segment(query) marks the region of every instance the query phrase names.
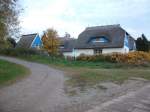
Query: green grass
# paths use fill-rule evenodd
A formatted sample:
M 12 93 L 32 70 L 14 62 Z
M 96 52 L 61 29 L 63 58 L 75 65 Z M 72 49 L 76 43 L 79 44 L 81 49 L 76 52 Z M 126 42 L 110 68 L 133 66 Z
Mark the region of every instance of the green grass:
M 96 84 L 100 82 L 105 82 L 109 81 L 121 84 L 122 83 L 132 77 L 136 77 L 143 78 L 150 80 L 150 69 L 149 71 L 150 66 L 148 65 L 140 65 L 140 66 L 121 64 L 117 63 L 103 62 L 96 62 L 78 61 L 68 61 L 64 59 L 60 58 L 58 58 L 52 59 L 51 57 L 35 55 L 30 55 L 32 56 L 20 57 L 21 58 L 30 61 L 32 61 L 40 63 L 47 64 L 53 67 L 56 67 L 65 71 L 66 71 L 67 75 L 68 77 L 69 75 L 69 80 L 66 82 L 70 85 L 75 86 L 88 86 Z
M 56 57 L 54 58 L 46 56 L 35 55 L 31 55 L 29 56 L 21 56 L 18 58 L 24 59 L 30 61 L 41 63 L 46 64 L 53 66 L 59 67 L 62 68 L 78 68 L 82 67 L 83 68 L 91 68 L 95 69 L 104 68 L 108 69 L 115 68 L 122 68 L 127 67 L 129 66 L 117 63 L 106 62 L 102 61 L 104 62 L 96 62 L 80 61 L 69 61 L 62 58 L 58 58 Z
M 87 86 L 92 86 L 100 82 L 113 82 L 118 84 L 122 84 L 124 81 L 129 79 L 133 77 L 143 78 L 149 80 L 150 80 L 150 70 L 148 69 L 135 69 L 137 68 L 131 69 L 86 69 L 82 68 L 80 69 L 72 70 L 72 74 L 67 82 L 70 86 L 82 87 Z
M 29 70 L 26 68 L 22 66 L 12 63 L 2 60 L 0 60 L 0 86 L 1 86 L 5 85 L 10 84 L 27 75 L 28 73 L 29 75 Z

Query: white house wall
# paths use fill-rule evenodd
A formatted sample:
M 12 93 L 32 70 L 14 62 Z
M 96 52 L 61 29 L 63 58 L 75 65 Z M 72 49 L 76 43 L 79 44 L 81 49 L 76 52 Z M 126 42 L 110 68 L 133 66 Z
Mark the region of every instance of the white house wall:
M 67 56 L 71 57 L 75 57 L 73 55 L 73 52 L 65 52 L 63 53 L 64 57 L 69 57 Z
M 123 53 L 129 53 L 130 52 L 129 47 L 124 46 L 124 47 L 125 52 Z
M 117 52 L 118 53 L 128 53 L 129 52 L 129 48 L 125 47 L 123 48 L 106 48 L 102 49 L 102 54 L 108 54 L 116 52 L 115 53 Z M 76 49 L 75 51 L 75 55 L 73 56 L 77 57 L 81 55 L 81 54 L 90 55 L 94 55 L 94 49 Z
M 64 52 L 63 54 L 66 58 L 67 56 L 72 57 L 77 57 L 81 55 L 81 54 L 88 55 L 94 55 L 94 50 L 92 49 L 76 49 L 72 52 Z
M 94 55 L 94 49 L 75 49 L 74 52 L 64 52 L 63 54 L 66 58 L 68 56 L 73 57 L 77 57 L 81 55 L 81 54 L 88 55 Z M 124 48 L 106 48 L 102 49 L 102 54 L 118 53 L 128 53 L 129 52 L 129 48 L 124 46 Z
M 114 52 L 117 53 L 128 53 L 129 51 L 129 49 L 125 47 L 123 48 L 105 48 L 102 50 L 102 54 L 109 54 Z
M 75 49 L 74 51 L 75 57 L 77 57 L 81 55 L 81 54 L 88 55 L 94 55 L 94 50 L 92 49 Z

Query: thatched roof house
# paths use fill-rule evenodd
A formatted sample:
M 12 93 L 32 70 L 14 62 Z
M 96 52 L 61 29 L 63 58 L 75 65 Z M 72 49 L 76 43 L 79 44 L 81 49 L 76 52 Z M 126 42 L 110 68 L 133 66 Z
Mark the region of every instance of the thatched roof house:
M 108 25 L 106 26 L 102 26 L 88 27 L 81 33 L 76 41 L 74 41 L 74 45 L 73 50 L 66 54 L 65 52 L 64 55 L 67 56 L 74 56 L 76 57 L 82 54 L 89 55 L 95 55 L 103 53 L 103 54 L 108 53 L 118 52 L 121 53 L 127 53 L 130 51 L 136 50 L 135 49 L 135 41 L 133 37 L 119 25 Z

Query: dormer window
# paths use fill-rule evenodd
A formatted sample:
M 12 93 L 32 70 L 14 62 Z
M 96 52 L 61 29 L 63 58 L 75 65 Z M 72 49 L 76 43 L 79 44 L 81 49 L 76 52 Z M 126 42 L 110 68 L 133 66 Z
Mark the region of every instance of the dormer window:
M 99 36 L 101 37 L 96 37 L 92 38 L 92 42 L 95 43 L 107 43 L 108 41 L 108 39 L 104 36 Z
M 59 45 L 61 46 L 58 48 L 63 49 L 65 48 L 64 45 Z

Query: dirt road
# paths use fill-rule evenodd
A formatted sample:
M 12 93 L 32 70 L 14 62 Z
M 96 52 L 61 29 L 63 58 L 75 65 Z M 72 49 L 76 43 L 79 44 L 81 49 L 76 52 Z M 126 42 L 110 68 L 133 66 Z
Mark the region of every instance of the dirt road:
M 4 88 L 0 89 L 0 112 L 150 112 L 150 85 L 148 81 L 148 85 L 146 82 L 146 84 L 138 81 L 137 82 L 132 80 L 130 85 L 130 83 L 125 86 L 119 87 L 120 89 L 115 89 L 116 93 L 120 93 L 127 93 L 126 94 L 122 96 L 116 95 L 118 96 L 114 98 L 111 94 L 112 90 L 107 92 L 102 92 L 101 90 L 97 92 L 98 96 L 91 93 L 87 96 L 86 97 L 87 93 L 85 95 L 85 99 L 88 98 L 86 101 L 83 97 L 76 96 L 78 97 L 73 97 L 74 100 L 75 98 L 75 102 L 71 102 L 71 101 L 65 92 L 64 85 L 65 79 L 63 71 L 60 71 L 49 67 L 49 66 L 41 64 L 24 61 L 18 59 L 0 56 L 0 59 L 2 59 L 22 65 L 30 69 L 31 71 L 31 75 L 30 75 L 26 78 L 14 84 Z M 103 99 L 109 99 L 105 101 L 107 102 L 101 103 Z M 91 92 L 95 91 L 92 88 Z M 116 90 L 118 90 L 121 92 L 117 92 Z
M 48 66 L 40 64 L 28 62 L 13 58 L 4 57 L 0 56 L 0 59 L 8 60 L 8 61 L 16 63 L 24 66 L 30 69 L 31 71 L 31 75 L 30 75 L 26 78 L 8 87 L 6 87 L 2 89 L 0 89 L 0 112 L 55 112 L 55 109 L 56 111 L 58 107 L 62 106 L 67 103 L 67 98 L 64 93 L 63 88 L 64 79 L 63 72 L 55 69 L 53 69 Z

